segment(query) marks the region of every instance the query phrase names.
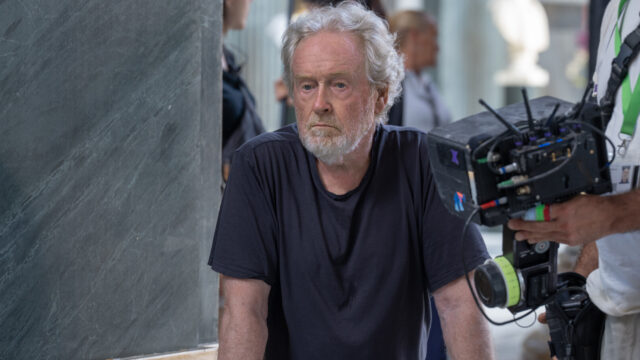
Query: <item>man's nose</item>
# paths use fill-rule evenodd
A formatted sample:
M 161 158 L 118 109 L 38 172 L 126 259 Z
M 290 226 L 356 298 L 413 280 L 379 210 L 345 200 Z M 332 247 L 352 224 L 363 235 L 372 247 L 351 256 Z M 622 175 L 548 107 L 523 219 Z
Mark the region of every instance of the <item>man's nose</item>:
M 314 101 L 313 107 L 313 111 L 318 114 L 322 114 L 327 113 L 331 110 L 331 105 L 328 99 L 327 93 L 328 89 L 324 85 L 320 85 L 316 94 L 316 97 Z

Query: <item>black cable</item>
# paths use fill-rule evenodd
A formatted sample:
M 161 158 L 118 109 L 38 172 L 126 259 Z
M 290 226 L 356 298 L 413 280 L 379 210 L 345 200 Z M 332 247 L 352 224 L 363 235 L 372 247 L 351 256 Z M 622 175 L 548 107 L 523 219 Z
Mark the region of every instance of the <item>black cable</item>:
M 599 170 L 601 171 L 603 170 L 611 164 L 612 164 L 615 159 L 616 155 L 616 149 L 615 145 L 612 140 L 608 137 L 606 136 L 605 132 L 600 129 L 597 127 L 587 122 L 583 121 L 573 120 L 575 121 L 565 121 L 565 123 L 572 124 L 586 125 L 588 127 L 593 131 L 599 134 L 600 135 L 611 145 L 613 150 L 612 153 L 613 154 L 611 160 L 608 160 L 607 164 L 602 168 Z
M 475 148 L 473 149 L 471 153 L 471 157 L 472 161 L 476 161 L 477 160 L 476 155 L 479 150 L 485 147 L 490 143 L 494 142 L 495 141 L 499 138 L 505 135 L 510 131 L 506 130 L 501 133 L 490 138 L 484 141 Z
M 489 156 L 493 155 L 494 151 L 501 139 L 507 137 L 506 134 L 496 139 L 496 141 L 492 144 L 487 153 L 487 166 L 494 174 L 499 175 L 503 175 L 494 165 L 494 161 L 489 161 Z
M 565 160 L 558 165 L 553 168 L 542 173 L 532 177 L 520 182 L 509 185 L 503 186 L 502 189 L 507 189 L 515 187 L 519 187 L 539 180 L 555 173 L 565 166 L 572 159 L 569 155 Z M 571 153 L 574 154 L 577 148 L 578 143 L 576 139 L 572 145 Z M 568 129 L 574 134 L 576 134 L 572 129 Z
M 525 325 L 521 324 L 520 323 L 516 321 L 515 324 L 519 327 L 523 329 L 526 329 L 532 327 L 536 322 L 538 316 L 537 315 L 537 311 L 534 310 L 533 317 L 533 321 L 529 324 Z
M 563 168 L 571 159 L 571 157 L 567 157 L 564 161 L 555 167 L 545 172 L 520 182 L 505 186 L 501 189 L 508 189 L 525 185 L 549 176 Z M 567 120 L 562 122 L 565 124 L 574 124 L 583 125 L 602 136 L 613 148 L 612 157 L 604 167 L 598 170 L 602 171 L 614 161 L 616 154 L 615 149 L 615 145 L 611 139 L 606 136 L 604 132 L 593 125 L 587 122 L 575 120 Z M 489 161 L 487 164 L 490 170 L 495 173 L 500 175 L 501 174 Z M 577 141 L 573 141 L 571 153 L 574 154 L 577 148 Z M 489 148 L 488 155 L 492 153 L 497 143 L 497 141 Z M 566 128 L 574 134 L 576 134 L 576 132 L 569 128 Z
M 489 156 L 493 154 L 495 148 L 502 138 L 508 137 L 509 131 L 507 130 L 491 139 L 493 142 L 487 153 L 487 166 L 494 174 L 499 175 L 504 175 L 494 166 L 494 162 L 489 161 Z M 528 122 L 521 122 L 514 123 L 514 126 L 520 129 L 524 129 L 528 126 Z

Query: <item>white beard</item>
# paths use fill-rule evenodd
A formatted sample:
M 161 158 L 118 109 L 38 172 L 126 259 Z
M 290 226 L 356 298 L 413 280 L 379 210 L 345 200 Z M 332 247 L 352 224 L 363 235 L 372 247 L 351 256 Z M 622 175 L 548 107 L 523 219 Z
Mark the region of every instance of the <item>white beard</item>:
M 344 163 L 344 156 L 353 152 L 359 145 L 375 124 L 375 120 L 371 121 L 373 117 L 373 106 L 367 106 L 372 110 L 368 113 L 363 113 L 361 117 L 356 120 L 358 126 L 351 132 L 346 132 L 344 127 L 339 135 L 332 134 L 336 129 L 321 129 L 313 128 L 312 125 L 321 121 L 327 124 L 332 125 L 337 123 L 333 117 L 325 118 L 320 118 L 317 114 L 312 113 L 308 121 L 306 129 L 299 129 L 299 136 L 303 146 L 319 160 L 328 165 L 334 165 Z

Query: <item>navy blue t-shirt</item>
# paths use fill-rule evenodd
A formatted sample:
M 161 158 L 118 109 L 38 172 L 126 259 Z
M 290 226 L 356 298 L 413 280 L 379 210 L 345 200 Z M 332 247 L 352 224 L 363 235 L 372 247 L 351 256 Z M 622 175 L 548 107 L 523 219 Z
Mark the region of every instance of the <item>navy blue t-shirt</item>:
M 468 269 L 473 269 L 489 256 L 475 225 L 470 228 L 463 248 L 461 244 L 462 220 L 448 213 L 438 195 L 429 165 L 425 134 L 412 129 L 379 125 L 376 131 L 368 170 L 357 188 L 343 195 L 335 195 L 325 189 L 318 174 L 315 157 L 304 149 L 298 137 L 296 125 L 292 125 L 274 132 L 261 135 L 249 141 L 237 151 L 220 210 L 209 263 L 214 270 L 230 277 L 260 279 L 271 285 L 268 320 L 269 335 L 265 359 L 424 359 L 429 308 L 427 294 L 464 275 L 460 252 L 464 248 Z

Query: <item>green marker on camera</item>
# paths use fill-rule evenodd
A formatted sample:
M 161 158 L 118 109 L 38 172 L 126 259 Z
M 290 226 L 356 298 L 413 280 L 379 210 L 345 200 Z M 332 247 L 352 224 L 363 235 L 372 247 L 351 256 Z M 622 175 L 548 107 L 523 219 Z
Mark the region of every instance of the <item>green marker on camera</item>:
M 550 206 L 548 205 L 540 204 L 533 208 L 527 210 L 522 218 L 523 220 L 530 221 L 550 221 Z

